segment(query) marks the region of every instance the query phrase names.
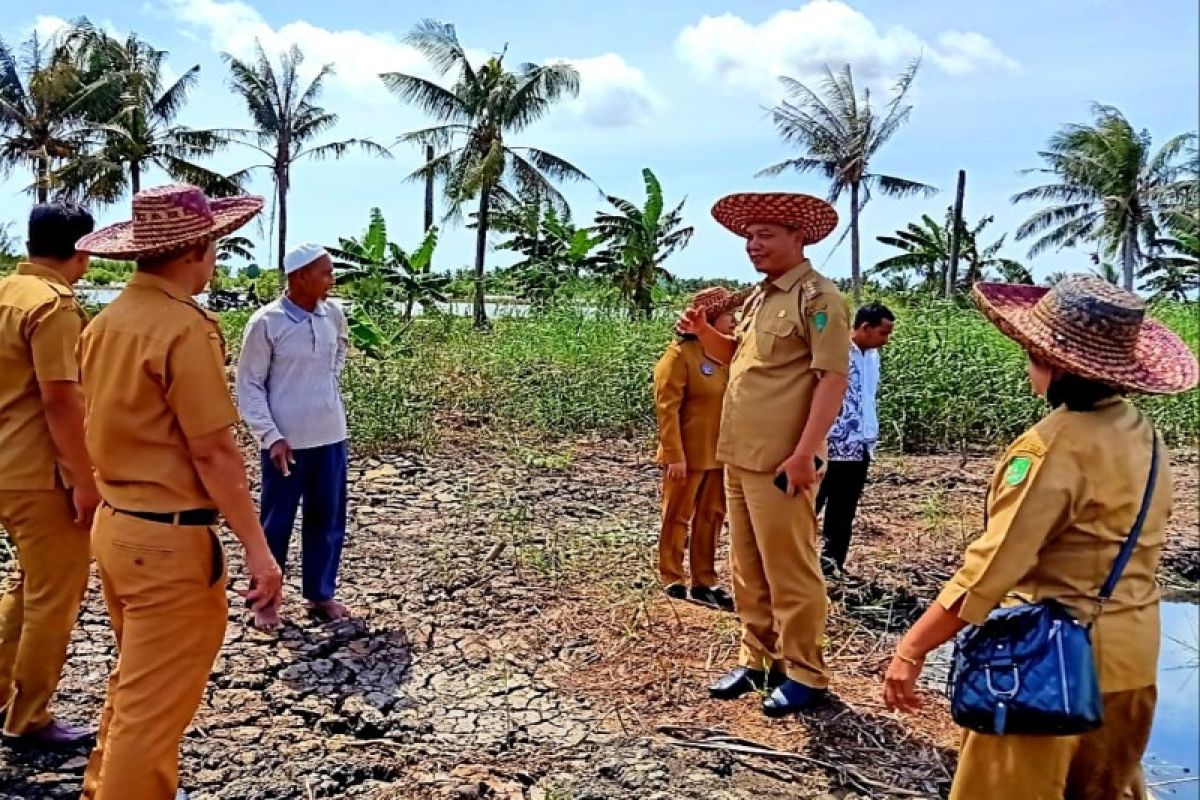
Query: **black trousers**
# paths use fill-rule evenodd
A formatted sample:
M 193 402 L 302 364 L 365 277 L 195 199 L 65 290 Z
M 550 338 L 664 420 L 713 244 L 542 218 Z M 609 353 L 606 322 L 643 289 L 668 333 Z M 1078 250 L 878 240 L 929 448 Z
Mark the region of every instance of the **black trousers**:
M 824 542 L 822 558 L 834 562 L 839 568 L 844 568 L 849 548 L 857 508 L 866 482 L 870 461 L 869 457 L 860 461 L 830 461 L 825 476 L 820 485 L 816 501 L 816 509 L 819 515 L 824 508 L 823 530 Z

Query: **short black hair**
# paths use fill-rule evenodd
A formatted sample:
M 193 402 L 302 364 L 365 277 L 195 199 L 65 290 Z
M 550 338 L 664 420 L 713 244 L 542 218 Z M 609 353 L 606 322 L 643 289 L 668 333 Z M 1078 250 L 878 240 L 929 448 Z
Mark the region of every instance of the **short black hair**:
M 895 316 L 891 310 L 881 303 L 873 302 L 859 308 L 856 313 L 853 327 L 856 329 L 864 324 L 867 324 L 873 327 L 880 325 L 884 320 L 895 322 Z
M 29 256 L 65 261 L 76 254 L 76 244 L 80 238 L 92 232 L 95 226 L 93 217 L 87 210 L 73 203 L 61 202 L 36 204 L 30 212 L 28 227 L 27 247 Z
M 1053 409 L 1065 405 L 1070 411 L 1085 412 L 1094 410 L 1099 403 L 1109 398 L 1123 394 L 1119 389 L 1103 383 L 1081 377 L 1071 373 L 1064 373 L 1052 381 L 1047 392 L 1047 400 Z

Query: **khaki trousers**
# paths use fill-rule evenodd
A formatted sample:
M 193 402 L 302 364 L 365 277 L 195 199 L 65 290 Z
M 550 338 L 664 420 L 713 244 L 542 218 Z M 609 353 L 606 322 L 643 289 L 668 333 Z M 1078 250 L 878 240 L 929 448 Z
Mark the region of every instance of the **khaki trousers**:
M 8 708 L 4 733 L 15 736 L 34 732 L 53 721 L 48 706 L 60 680 L 69 642 L 86 591 L 90 562 L 88 530 L 75 525 L 72 495 L 67 489 L 0 492 L 0 521 L 16 548 L 16 565 L 0 603 L 0 708 Z
M 110 677 L 96 745 L 84 776 L 83 797 L 92 800 L 173 800 L 178 786 L 178 758 L 180 742 L 203 697 L 209 674 L 223 639 L 227 618 L 224 559 L 216 531 L 202 526 L 174 526 L 141 520 L 103 507 L 97 512 L 92 540 L 120 657 Z
M 1020 798 L 1024 800 L 1144 800 L 1147 796 L 1140 762 L 1149 739 L 1157 694 L 1156 686 L 1103 695 L 1103 726 L 1084 735 L 1059 737 L 1041 736 L 988 735 L 967 731 L 963 734 L 958 765 L 951 789 L 950 800 L 982 800 L 986 798 Z
M 663 486 L 662 521 L 659 543 L 658 564 L 660 579 L 664 585 L 684 582 L 683 564 L 685 545 L 688 553 L 692 587 L 715 587 L 718 581 L 715 569 L 715 554 L 717 541 L 725 518 L 725 493 L 722 468 L 709 470 L 688 472 L 684 482 L 676 482 L 664 479 Z
M 827 598 L 818 555 L 818 539 L 813 490 L 789 496 L 773 485 L 774 475 L 725 466 L 734 600 L 742 625 L 740 664 L 757 669 L 783 666 L 790 678 L 812 688 L 827 688 L 829 678 L 822 651 L 827 611 Z

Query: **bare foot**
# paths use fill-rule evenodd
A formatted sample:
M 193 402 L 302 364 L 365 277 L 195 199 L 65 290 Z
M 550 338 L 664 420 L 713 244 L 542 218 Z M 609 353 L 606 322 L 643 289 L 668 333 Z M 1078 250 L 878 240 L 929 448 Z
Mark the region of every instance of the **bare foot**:
M 260 610 L 253 612 L 253 626 L 258 630 L 266 632 L 272 632 L 280 629 L 283 623 L 277 606 L 269 606 Z
M 310 610 L 313 614 L 326 621 L 336 621 L 345 619 L 351 616 L 350 610 L 344 605 L 334 600 L 330 599 L 325 601 L 310 601 L 309 606 Z

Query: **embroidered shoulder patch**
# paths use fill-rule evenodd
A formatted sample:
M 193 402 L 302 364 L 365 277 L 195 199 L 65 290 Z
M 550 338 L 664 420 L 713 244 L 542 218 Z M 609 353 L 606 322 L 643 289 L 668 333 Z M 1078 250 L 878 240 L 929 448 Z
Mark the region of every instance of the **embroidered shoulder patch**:
M 814 312 L 812 319 L 817 331 L 823 331 L 828 321 L 827 313 L 824 310 Z
M 1032 462 L 1031 456 L 1015 456 L 1010 462 L 1004 478 L 1006 484 L 1010 486 L 1015 486 L 1020 484 L 1025 481 L 1031 468 Z

